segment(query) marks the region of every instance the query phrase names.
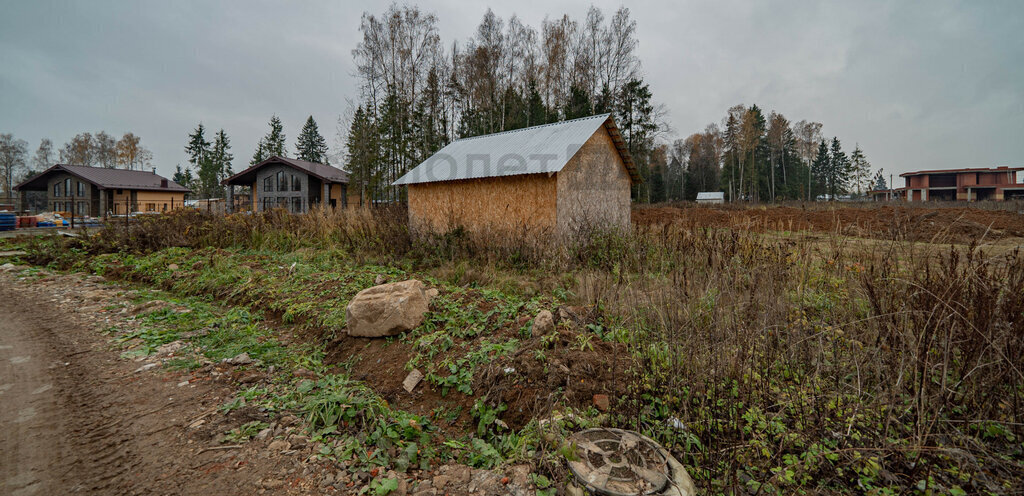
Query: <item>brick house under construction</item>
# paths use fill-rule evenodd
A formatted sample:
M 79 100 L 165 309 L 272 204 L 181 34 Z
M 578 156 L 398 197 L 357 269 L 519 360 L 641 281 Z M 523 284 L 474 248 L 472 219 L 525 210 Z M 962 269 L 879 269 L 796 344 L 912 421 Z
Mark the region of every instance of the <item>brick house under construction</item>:
M 955 201 L 1000 201 L 1014 199 L 1024 199 L 1024 183 L 1017 183 L 1016 173 L 1024 169 L 1024 167 L 1015 167 L 1002 166 L 994 168 L 973 168 L 919 171 L 900 174 L 906 180 L 906 185 L 897 196 L 912 201 L 927 201 L 932 200 Z

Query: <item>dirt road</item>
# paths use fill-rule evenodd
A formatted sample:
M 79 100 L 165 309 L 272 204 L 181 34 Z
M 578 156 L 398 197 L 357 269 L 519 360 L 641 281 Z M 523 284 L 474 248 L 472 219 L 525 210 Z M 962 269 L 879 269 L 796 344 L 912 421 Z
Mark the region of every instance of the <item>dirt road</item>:
M 212 439 L 212 433 L 187 428 L 198 418 L 217 416 L 216 407 L 232 394 L 228 386 L 206 382 L 189 385 L 187 373 L 137 372 L 138 364 L 121 358 L 99 331 L 57 303 L 64 296 L 6 276 L 0 277 L 0 475 L 0 495 L 103 494 L 204 494 L 303 493 L 295 487 L 268 487 L 261 482 L 268 476 L 284 478 L 302 468 L 296 458 L 275 458 L 246 445 L 245 449 L 224 449 Z

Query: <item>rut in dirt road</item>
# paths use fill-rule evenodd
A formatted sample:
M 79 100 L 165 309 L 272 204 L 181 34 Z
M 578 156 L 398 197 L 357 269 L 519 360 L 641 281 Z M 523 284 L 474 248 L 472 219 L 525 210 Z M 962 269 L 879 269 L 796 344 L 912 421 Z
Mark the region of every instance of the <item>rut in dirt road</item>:
M 118 427 L 122 419 L 110 415 L 112 404 L 105 394 L 96 390 L 94 382 L 103 382 L 82 358 L 90 349 L 79 349 L 67 332 L 70 323 L 62 320 L 60 315 L 44 312 L 34 315 L 25 312 L 25 302 L 6 287 L 0 290 L 1 310 L 5 318 L 0 321 L 0 443 L 3 455 L 0 473 L 3 493 L 12 495 L 49 494 L 81 491 L 87 493 L 115 489 L 121 475 L 133 465 L 133 454 L 124 434 Z
M 67 494 L 135 495 L 140 494 L 250 494 L 268 474 L 296 473 L 296 458 L 269 458 L 258 450 L 218 450 L 215 439 L 186 427 L 197 418 L 207 418 L 232 392 L 231 386 L 207 383 L 189 384 L 189 376 L 159 371 L 136 373 L 139 363 L 122 359 L 100 330 L 104 324 L 88 309 L 81 306 L 83 292 L 111 291 L 99 283 L 82 282 L 76 278 L 52 287 L 0 276 L 0 355 L 0 494 L 16 496 Z M 283 487 L 275 490 L 260 489 L 261 493 L 307 494 L 304 489 Z

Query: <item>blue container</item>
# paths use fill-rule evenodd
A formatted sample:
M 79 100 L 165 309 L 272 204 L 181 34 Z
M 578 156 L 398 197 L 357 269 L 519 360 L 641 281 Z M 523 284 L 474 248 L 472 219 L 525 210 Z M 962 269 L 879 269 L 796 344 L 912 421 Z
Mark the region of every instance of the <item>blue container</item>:
M 0 231 L 8 231 L 15 230 L 17 225 L 17 218 L 15 214 L 11 212 L 0 212 Z

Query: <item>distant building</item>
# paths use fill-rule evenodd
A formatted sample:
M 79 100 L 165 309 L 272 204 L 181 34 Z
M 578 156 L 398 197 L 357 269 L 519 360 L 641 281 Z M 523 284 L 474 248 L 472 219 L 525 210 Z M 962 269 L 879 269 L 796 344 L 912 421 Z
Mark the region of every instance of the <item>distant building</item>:
M 724 203 L 725 199 L 724 192 L 698 192 L 696 199 L 697 204 L 720 204 Z
M 15 189 L 21 192 L 38 191 L 47 193 L 45 209 L 70 213 L 76 216 L 87 216 L 98 217 L 110 214 L 117 215 L 138 212 L 164 212 L 184 206 L 184 196 L 189 189 L 153 172 L 61 164 L 57 164 L 17 185 Z M 19 210 L 27 212 L 37 210 L 29 207 L 28 195 L 22 193 Z
M 641 180 L 626 146 L 610 113 L 453 141 L 393 183 L 408 186 L 408 205 L 410 225 L 414 228 L 441 231 L 461 227 L 473 230 L 530 231 L 537 230 L 566 235 L 588 227 L 611 227 L 628 228 L 630 220 L 630 188 Z
M 1024 199 L 1024 184 L 1016 182 L 1016 173 L 1024 168 L 1002 166 L 993 168 L 971 168 L 909 172 L 899 175 L 906 179 L 905 198 L 911 201 L 929 201 L 933 200 L 956 201 L 1000 201 L 1012 199 Z
M 247 186 L 251 188 L 251 211 L 262 211 L 281 207 L 293 213 L 307 213 L 312 206 L 323 204 L 333 207 L 344 207 L 348 205 L 348 194 L 349 176 L 345 171 L 329 165 L 278 156 L 273 156 L 224 180 L 222 184 L 228 186 L 226 204 L 230 209 L 240 206 L 235 200 L 232 186 Z
M 868 197 L 873 201 L 890 201 L 905 200 L 905 188 L 893 188 L 889 189 L 874 189 L 867 192 Z

